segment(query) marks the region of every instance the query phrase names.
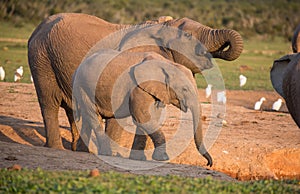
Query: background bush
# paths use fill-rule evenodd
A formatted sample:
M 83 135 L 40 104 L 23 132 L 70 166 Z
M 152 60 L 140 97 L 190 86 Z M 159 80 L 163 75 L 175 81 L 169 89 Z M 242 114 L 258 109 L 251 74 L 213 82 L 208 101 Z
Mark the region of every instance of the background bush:
M 270 38 L 278 36 L 283 37 L 290 41 L 294 29 L 300 22 L 299 16 L 300 12 L 300 0 L 250 0 L 176 0 L 171 1 L 167 0 L 154 0 L 148 1 L 126 0 L 28 0 L 24 1 L 16 0 L 0 0 L 0 21 L 10 21 L 17 25 L 23 25 L 28 22 L 37 24 L 44 18 L 50 15 L 61 12 L 75 12 L 91 14 L 102 18 L 111 22 L 122 23 L 136 23 L 163 15 L 170 15 L 175 18 L 188 17 L 206 25 L 216 28 L 229 28 L 234 29 L 240 32 L 245 39 L 255 35 L 259 35 L 266 36 Z

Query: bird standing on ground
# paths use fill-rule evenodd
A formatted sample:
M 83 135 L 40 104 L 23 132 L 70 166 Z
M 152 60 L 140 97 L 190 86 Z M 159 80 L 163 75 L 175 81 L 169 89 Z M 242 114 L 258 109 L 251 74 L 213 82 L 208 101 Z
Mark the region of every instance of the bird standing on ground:
M 21 66 L 15 71 L 20 74 L 21 78 L 23 75 L 23 66 Z
M 278 99 L 278 100 L 274 102 L 272 106 L 272 110 L 279 111 L 280 108 L 282 104 L 282 99 Z
M 211 84 L 208 84 L 206 90 L 206 98 L 209 98 L 211 94 L 212 90 L 211 92 L 212 86 Z
M 217 95 L 217 102 L 223 102 L 221 103 L 225 104 L 227 100 L 225 91 L 220 91 L 222 92 L 218 92 Z
M 239 77 L 240 83 L 240 87 L 244 86 L 245 85 L 247 81 L 247 77 L 243 75 L 240 75 Z
M 20 81 L 23 76 L 23 66 L 21 66 L 17 69 L 16 70 L 14 74 L 14 82 Z
M 0 68 L 0 79 L 2 82 L 5 78 L 5 72 L 3 67 L 1 65 Z
M 261 110 L 261 106 L 264 101 L 266 101 L 265 97 L 262 97 L 260 100 L 255 103 L 254 110 Z

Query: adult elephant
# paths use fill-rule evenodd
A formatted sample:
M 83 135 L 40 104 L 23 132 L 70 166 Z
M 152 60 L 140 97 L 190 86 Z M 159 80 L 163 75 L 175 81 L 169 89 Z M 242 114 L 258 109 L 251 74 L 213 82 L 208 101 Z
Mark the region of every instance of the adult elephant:
M 294 53 L 300 52 L 300 23 L 296 28 L 294 32 L 294 34 L 292 38 L 292 49 Z
M 282 57 L 274 61 L 270 74 L 271 79 L 273 87 L 285 100 L 288 109 L 293 119 L 300 128 L 300 87 L 298 79 L 300 78 L 299 67 L 300 69 L 300 54 L 299 56 L 300 48 L 300 25 L 298 25 L 295 30 L 292 39 L 292 49 L 294 54 L 289 54 Z
M 193 119 L 193 127 L 195 143 L 199 151 L 208 161 L 207 165 L 212 166 L 212 158 L 205 148 L 202 137 L 201 112 L 199 108 L 197 87 L 191 71 L 185 67 L 164 58 L 159 54 L 152 52 L 121 52 L 110 49 L 102 49 L 83 61 L 74 75 L 73 82 L 73 93 L 74 99 L 79 108 L 75 110 L 78 116 L 82 117 L 81 121 L 82 125 L 77 124 L 82 134 L 87 135 L 91 134 L 89 130 L 94 129 L 98 142 L 98 147 L 106 152 L 110 147 L 103 128 L 102 119 L 121 118 L 132 116 L 134 122 L 139 129 L 150 136 L 154 144 L 155 148 L 152 158 L 156 160 L 165 160 L 169 159 L 166 151 L 166 143 L 164 135 L 160 129 L 161 112 L 167 104 L 171 104 L 186 112 L 190 108 Z M 90 137 L 82 136 L 86 144 L 89 144 Z M 204 57 L 203 60 L 210 60 Z M 80 121 L 79 117 L 76 121 Z
M 73 137 L 72 150 L 76 150 L 76 141 L 78 135 L 74 121 L 72 107 L 72 90 L 71 83 L 73 74 L 84 57 L 87 53 L 97 42 L 110 34 L 123 29 L 129 28 L 131 25 L 113 24 L 93 16 L 84 14 L 67 13 L 63 13 L 48 17 L 35 29 L 28 42 L 28 59 L 36 90 L 44 122 L 46 133 L 46 146 L 54 148 L 63 149 L 61 138 L 58 125 L 58 111 L 60 106 L 65 109 L 71 128 Z M 183 18 L 164 22 L 164 24 L 182 30 L 191 34 L 204 44 L 213 57 L 221 58 L 225 60 L 234 60 L 241 54 L 243 47 L 242 38 L 236 31 L 212 29 L 188 18 Z M 177 53 L 157 46 L 158 47 L 144 47 L 144 51 L 154 51 L 171 60 L 182 59 Z M 157 21 L 144 23 L 143 27 L 150 26 L 157 23 Z M 185 65 L 185 61 L 181 61 L 181 65 Z M 193 73 L 198 73 L 199 70 L 194 72 L 192 69 Z
M 286 55 L 274 61 L 273 66 L 271 70 L 271 78 L 272 84 L 275 90 L 285 99 L 287 107 L 293 119 L 300 128 L 300 69 L 300 53 L 292 54 Z

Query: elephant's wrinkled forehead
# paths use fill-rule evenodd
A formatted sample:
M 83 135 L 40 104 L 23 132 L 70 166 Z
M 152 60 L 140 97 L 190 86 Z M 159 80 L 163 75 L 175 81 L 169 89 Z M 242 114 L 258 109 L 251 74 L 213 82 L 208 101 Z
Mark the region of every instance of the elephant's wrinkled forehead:
M 183 18 L 178 20 L 172 25 L 170 26 L 176 26 L 181 30 L 188 32 L 190 32 L 194 31 L 199 28 L 202 27 L 204 27 L 204 25 L 198 22 L 188 18 Z

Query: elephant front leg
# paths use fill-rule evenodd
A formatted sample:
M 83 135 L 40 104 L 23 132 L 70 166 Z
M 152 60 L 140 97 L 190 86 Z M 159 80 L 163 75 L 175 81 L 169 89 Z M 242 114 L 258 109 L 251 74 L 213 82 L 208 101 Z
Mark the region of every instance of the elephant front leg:
M 161 130 L 158 130 L 153 133 L 148 135 L 151 137 L 151 138 L 154 144 L 155 148 L 154 153 L 153 151 L 152 157 L 154 160 L 163 161 L 169 160 L 168 154 L 166 152 L 166 142 L 165 137 Z
M 155 128 L 151 128 L 156 125 L 151 124 L 150 126 L 147 124 L 144 125 L 139 123 L 138 124 L 135 120 L 135 123 L 137 123 L 137 131 L 136 129 L 137 134 L 135 135 L 133 144 L 130 156 L 131 159 L 140 160 L 146 160 L 146 157 L 144 153 L 144 150 L 146 146 L 147 136 L 145 135 L 139 135 L 145 132 L 142 131 L 144 131 L 149 135 L 154 145 L 155 148 L 151 158 L 158 161 L 162 161 L 169 160 L 168 154 L 166 152 L 166 142 L 165 137 L 163 133 L 160 129 L 154 131 L 153 129 L 157 129 Z
M 134 122 L 137 126 L 137 130 L 136 135 L 134 139 L 133 150 L 140 150 L 145 148 L 146 142 L 146 138 L 145 134 L 149 135 L 154 144 L 155 148 L 152 157 L 155 161 L 156 160 L 162 161 L 170 159 L 169 158 L 166 152 L 166 141 L 164 135 L 160 129 L 161 125 L 160 126 L 161 113 L 164 107 L 161 102 L 156 100 L 150 95 L 141 89 L 136 87 L 131 94 L 130 101 L 130 109 Z M 140 153 L 139 157 L 141 158 L 142 152 L 138 152 Z

